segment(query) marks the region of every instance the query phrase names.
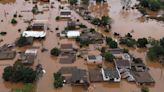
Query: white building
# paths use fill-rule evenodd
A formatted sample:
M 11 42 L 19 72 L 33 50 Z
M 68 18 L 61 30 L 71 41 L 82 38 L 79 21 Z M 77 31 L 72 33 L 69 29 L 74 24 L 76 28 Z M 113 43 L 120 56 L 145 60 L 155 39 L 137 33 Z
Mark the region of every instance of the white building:
M 75 38 L 80 36 L 80 32 L 78 31 L 68 31 L 67 33 L 67 37 L 70 38 Z
M 46 32 L 44 31 L 24 31 L 22 34 L 23 37 L 29 37 L 40 38 L 44 38 L 46 36 Z
M 109 81 L 120 82 L 121 81 L 121 77 L 120 73 L 117 68 L 113 69 L 103 69 L 102 67 L 101 71 L 103 78 L 104 81 Z

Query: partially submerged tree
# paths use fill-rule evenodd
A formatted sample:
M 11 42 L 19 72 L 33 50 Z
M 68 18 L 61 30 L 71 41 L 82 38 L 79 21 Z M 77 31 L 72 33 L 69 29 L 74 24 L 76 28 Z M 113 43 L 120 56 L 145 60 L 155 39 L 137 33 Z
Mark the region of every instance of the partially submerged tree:
M 17 20 L 13 18 L 11 21 L 11 24 L 14 24 L 12 25 L 17 24 Z
M 4 70 L 2 78 L 6 81 L 17 82 L 21 82 L 19 81 L 26 83 L 33 83 L 36 79 L 36 75 L 37 77 L 36 72 L 36 71 L 31 68 L 23 66 L 23 65 L 20 61 L 16 61 L 14 65 L 12 66 L 8 66 L 4 68 Z
M 137 46 L 141 48 L 147 47 L 145 46 L 148 44 L 148 40 L 145 38 L 139 38 L 137 41 Z
M 27 38 L 22 36 L 19 38 L 18 39 L 16 42 L 16 45 L 20 47 L 24 46 L 28 44 L 29 44 Z
M 141 89 L 141 92 L 149 92 L 149 88 L 145 86 L 144 85 Z
M 115 57 L 109 52 L 105 52 L 104 55 L 106 61 L 113 62 Z
M 63 80 L 60 72 L 56 72 L 58 73 L 54 73 L 54 87 L 57 88 L 64 86 L 63 85 Z
M 55 48 L 52 49 L 50 53 L 51 53 L 51 55 L 55 56 L 59 56 L 60 52 L 61 53 L 60 49 L 59 49 L 55 47 Z
M 147 57 L 151 60 L 157 60 L 161 57 L 159 56 L 163 56 L 164 54 L 164 48 L 160 46 L 153 46 L 151 49 L 150 47 L 147 53 Z

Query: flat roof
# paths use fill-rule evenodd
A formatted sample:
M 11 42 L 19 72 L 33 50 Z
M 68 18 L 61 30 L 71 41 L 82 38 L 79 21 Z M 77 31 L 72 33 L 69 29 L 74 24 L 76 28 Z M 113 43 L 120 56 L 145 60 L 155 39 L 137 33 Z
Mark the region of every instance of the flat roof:
M 132 71 L 131 73 L 135 79 L 137 83 L 142 83 L 140 84 L 145 83 L 155 83 L 155 82 L 151 75 L 150 75 L 148 71 L 142 72 L 134 72 Z
M 130 61 L 126 60 L 121 60 L 123 59 L 119 60 L 115 60 L 115 63 L 116 67 L 121 68 L 126 68 L 131 67 Z
M 114 78 L 120 78 L 118 70 L 114 68 L 109 69 L 109 68 L 105 69 L 104 68 L 105 76 L 109 76 L 108 77 L 113 79 Z
M 113 54 L 123 54 L 123 49 L 118 48 L 116 49 L 109 49 L 110 53 Z
M 71 44 L 61 44 L 60 48 L 63 49 L 73 49 L 73 45 Z
M 76 37 L 80 36 L 80 32 L 78 31 L 68 31 L 67 34 L 68 37 Z
M 44 31 L 24 31 L 22 34 L 23 37 L 36 37 L 34 38 L 45 37 L 46 36 L 46 32 Z

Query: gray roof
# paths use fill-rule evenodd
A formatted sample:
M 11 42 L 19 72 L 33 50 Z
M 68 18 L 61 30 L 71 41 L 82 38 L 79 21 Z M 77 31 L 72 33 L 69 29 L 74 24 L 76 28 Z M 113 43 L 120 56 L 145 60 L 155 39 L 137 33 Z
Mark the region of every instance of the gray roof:
M 142 83 L 140 84 L 145 83 L 155 83 L 154 79 L 152 77 L 149 73 L 150 72 L 144 71 L 146 72 L 135 72 L 131 71 L 131 73 L 135 79 L 137 83 Z
M 73 49 L 73 48 L 72 44 L 61 44 L 60 48 L 63 49 Z
M 131 68 L 131 63 L 127 60 L 115 60 L 115 66 L 118 68 Z
M 109 50 L 111 54 L 123 54 L 123 49 L 116 48 L 118 49 L 111 49 Z
M 14 51 L 10 48 L 9 48 L 7 44 L 6 44 L 0 47 L 0 60 L 13 59 L 14 59 L 16 55 L 16 51 Z
M 68 21 L 67 24 L 67 26 L 76 26 L 76 22 L 74 21 Z
M 74 54 L 71 54 L 67 55 L 65 57 L 65 55 L 62 57 L 61 57 L 59 62 L 62 64 L 71 64 L 75 62 L 76 60 L 76 55 Z
M 119 75 L 119 71 L 118 73 L 117 69 L 113 68 L 114 69 L 104 69 L 105 75 L 106 76 L 107 76 L 112 79 L 121 77 Z
M 21 54 L 21 59 L 23 64 L 31 64 L 29 65 L 33 64 L 36 57 L 35 55 L 31 54 L 23 54 L 25 53 Z
M 60 15 L 71 15 L 71 12 L 69 11 L 64 11 L 60 12 Z
M 35 30 L 44 30 L 44 25 L 46 24 L 42 23 L 35 23 L 32 25 L 32 29 Z
M 15 58 L 16 54 L 16 52 L 14 51 L 0 51 L 0 60 L 13 59 Z
M 96 57 L 95 55 L 90 55 L 89 54 L 88 59 L 92 59 L 93 60 L 94 59 L 95 61 Z
M 86 70 L 80 69 L 74 69 L 72 73 L 72 83 L 80 83 L 81 79 L 83 82 L 87 82 L 87 74 Z

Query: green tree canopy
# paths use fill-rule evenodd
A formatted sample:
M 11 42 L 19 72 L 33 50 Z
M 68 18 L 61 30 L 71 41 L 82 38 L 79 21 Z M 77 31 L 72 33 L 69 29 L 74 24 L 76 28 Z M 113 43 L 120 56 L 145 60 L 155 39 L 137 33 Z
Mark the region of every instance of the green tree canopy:
M 105 52 L 104 56 L 106 61 L 111 62 L 113 62 L 115 57 L 109 52 Z
M 50 53 L 51 53 L 51 55 L 55 56 L 59 56 L 60 52 L 61 53 L 60 49 L 59 49 L 55 47 L 55 48 L 52 49 Z

